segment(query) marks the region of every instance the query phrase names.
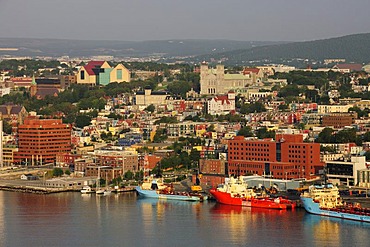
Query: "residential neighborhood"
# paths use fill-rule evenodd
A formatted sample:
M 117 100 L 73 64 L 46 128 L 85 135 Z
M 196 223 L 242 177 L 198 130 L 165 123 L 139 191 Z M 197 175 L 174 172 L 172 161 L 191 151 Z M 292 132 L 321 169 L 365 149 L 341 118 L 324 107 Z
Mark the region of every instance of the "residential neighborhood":
M 0 107 L 4 133 L 2 138 L 3 146 L 2 167 L 36 167 L 48 164 L 61 168 L 75 178 L 97 176 L 99 169 L 107 180 L 141 178 L 155 173 L 158 169 L 175 174 L 202 174 L 201 186 L 214 187 L 230 175 L 256 175 L 278 179 L 308 181 L 317 178 L 327 166 L 328 177 L 334 184 L 370 188 L 370 173 L 368 162 L 370 158 L 370 105 L 370 80 L 365 65 L 339 63 L 329 68 L 304 69 L 287 67 L 284 71 L 284 65 L 269 65 L 238 68 L 226 67 L 221 64 L 211 65 L 205 62 L 198 65 L 162 65 L 162 70 L 147 70 L 145 80 L 139 64 L 121 63 L 106 61 L 45 61 L 34 70 L 24 70 L 26 60 L 4 60 L 0 62 L 2 95 Z M 14 62 L 18 71 L 14 74 Z

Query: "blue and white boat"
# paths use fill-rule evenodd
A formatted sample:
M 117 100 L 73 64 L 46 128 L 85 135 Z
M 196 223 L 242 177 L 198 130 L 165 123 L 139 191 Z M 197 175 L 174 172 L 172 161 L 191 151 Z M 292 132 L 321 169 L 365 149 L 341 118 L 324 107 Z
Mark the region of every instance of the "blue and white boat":
M 177 192 L 173 191 L 172 187 L 170 186 L 165 185 L 161 179 L 157 179 L 149 178 L 140 186 L 138 186 L 135 188 L 140 197 L 151 198 L 171 200 L 192 201 L 201 201 L 204 199 L 202 195 L 201 194 L 184 192 Z
M 313 185 L 309 187 L 309 191 L 302 194 L 300 198 L 304 208 L 309 213 L 318 215 L 338 218 L 358 221 L 370 223 L 370 208 L 363 208 L 358 204 L 347 204 L 343 202 L 339 194 L 339 191 L 337 187 L 331 184 L 325 184 L 323 185 Z
M 140 197 L 153 198 L 169 200 L 173 200 L 190 201 L 201 201 L 201 197 L 199 196 L 191 195 L 190 193 L 184 192 L 173 192 L 162 190 L 142 189 L 139 185 L 135 188 Z

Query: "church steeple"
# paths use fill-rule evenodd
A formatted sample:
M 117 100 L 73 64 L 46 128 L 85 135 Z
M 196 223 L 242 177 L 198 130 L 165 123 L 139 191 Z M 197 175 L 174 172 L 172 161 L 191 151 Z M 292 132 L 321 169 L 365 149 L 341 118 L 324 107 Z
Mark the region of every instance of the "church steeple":
M 36 95 L 37 91 L 37 84 L 35 78 L 35 76 L 33 75 L 31 84 L 30 89 L 30 96 L 32 97 Z

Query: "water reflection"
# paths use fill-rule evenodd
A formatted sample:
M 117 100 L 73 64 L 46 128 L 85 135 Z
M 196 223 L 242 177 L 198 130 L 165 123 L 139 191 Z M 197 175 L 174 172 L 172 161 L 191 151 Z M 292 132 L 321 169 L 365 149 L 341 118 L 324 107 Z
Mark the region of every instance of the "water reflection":
M 210 202 L 201 203 L 197 202 L 169 201 L 153 199 L 138 199 L 136 193 L 112 194 L 108 196 L 99 196 L 94 195 L 83 196 L 79 193 L 65 193 L 49 195 L 41 195 L 4 192 L 0 191 L 0 246 L 265 246 L 368 246 L 368 240 L 370 236 L 370 224 L 324 218 L 319 216 L 309 215 L 302 210 L 290 211 L 261 209 L 223 205 Z
M 257 208 L 235 206 L 219 204 L 215 204 L 210 210 L 211 215 L 217 223 L 218 226 L 224 230 L 218 235 L 219 241 L 223 241 L 228 240 L 227 244 L 241 245 L 245 245 L 245 243 L 259 243 L 258 246 L 276 246 L 280 245 L 285 246 L 289 246 L 295 243 L 296 239 L 294 236 L 292 239 L 292 231 L 287 231 L 292 225 L 289 220 L 295 213 L 295 211 L 280 210 Z M 299 229 L 294 229 L 299 237 Z M 273 238 L 277 235 L 281 237 L 277 240 Z M 260 233 L 264 231 L 264 235 Z
M 353 239 L 351 242 L 357 246 L 362 246 L 363 243 L 365 247 L 369 236 L 370 224 L 362 222 L 341 219 L 339 218 L 319 216 L 319 215 L 306 214 L 304 217 L 304 225 L 306 229 L 306 233 L 312 237 L 314 243 L 319 244 L 325 243 L 328 246 L 340 246 L 343 241 L 347 241 Z M 346 231 L 346 229 L 350 229 L 350 232 Z

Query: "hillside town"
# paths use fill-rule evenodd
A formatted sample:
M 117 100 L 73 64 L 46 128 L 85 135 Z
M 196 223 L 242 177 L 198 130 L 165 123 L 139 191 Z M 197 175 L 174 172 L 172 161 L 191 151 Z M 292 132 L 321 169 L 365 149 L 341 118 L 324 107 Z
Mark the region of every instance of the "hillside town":
M 193 183 L 198 180 L 201 187 L 210 188 L 224 182 L 228 176 L 248 175 L 288 181 L 311 181 L 319 178 L 324 169 L 331 182 L 340 186 L 362 188 L 370 188 L 370 75 L 370 65 L 347 63 L 342 59 L 326 59 L 326 68 L 297 68 L 280 64 L 251 67 L 226 67 L 222 64 L 202 63 L 198 65 L 114 62 L 101 60 L 71 61 L 63 59 L 57 61 L 4 59 L 0 64 L 0 114 L 3 126 L 1 167 L 3 172 L 26 168 L 30 174 L 22 174 L 23 180 L 44 179 L 43 183 L 51 187 L 79 187 L 95 184 L 97 176 L 109 184 L 118 184 L 124 181 L 138 181 L 152 174 L 162 173 L 178 181 L 190 175 Z M 53 173 L 32 173 L 43 167 L 53 169 Z M 63 171 L 56 175 L 56 168 Z

